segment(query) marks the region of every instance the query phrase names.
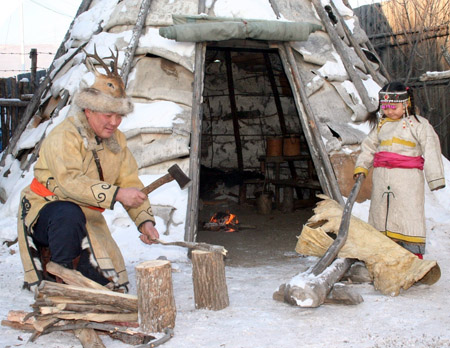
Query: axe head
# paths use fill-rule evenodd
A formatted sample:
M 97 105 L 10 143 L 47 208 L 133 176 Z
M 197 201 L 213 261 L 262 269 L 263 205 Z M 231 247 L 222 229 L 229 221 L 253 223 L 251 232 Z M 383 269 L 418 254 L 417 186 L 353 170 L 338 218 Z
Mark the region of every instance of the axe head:
M 177 182 L 181 189 L 183 189 L 188 186 L 191 181 L 191 180 L 181 169 L 177 164 L 175 164 L 169 168 L 168 171 L 172 178 Z

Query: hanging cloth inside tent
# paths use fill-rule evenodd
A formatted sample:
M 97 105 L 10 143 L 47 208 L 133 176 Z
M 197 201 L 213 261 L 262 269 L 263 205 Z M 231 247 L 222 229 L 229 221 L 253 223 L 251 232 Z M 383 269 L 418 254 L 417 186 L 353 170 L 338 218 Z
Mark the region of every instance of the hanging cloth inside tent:
M 274 41 L 306 41 L 310 33 L 323 29 L 321 25 L 308 22 L 295 22 L 268 20 L 259 20 L 235 18 L 217 18 L 206 16 L 201 16 L 177 17 L 173 16 L 175 23 L 181 23 L 159 29 L 159 34 L 163 37 L 181 42 L 220 41 L 234 39 L 250 39 Z

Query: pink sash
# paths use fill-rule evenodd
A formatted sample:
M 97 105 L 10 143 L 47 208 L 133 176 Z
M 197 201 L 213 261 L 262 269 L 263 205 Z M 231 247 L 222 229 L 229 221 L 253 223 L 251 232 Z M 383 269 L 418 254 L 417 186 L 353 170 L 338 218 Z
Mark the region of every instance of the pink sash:
M 406 168 L 408 169 L 415 168 L 423 170 L 424 162 L 424 158 L 420 156 L 413 157 L 409 156 L 402 155 L 395 153 L 382 151 L 375 154 L 373 164 L 374 167 L 397 168 Z

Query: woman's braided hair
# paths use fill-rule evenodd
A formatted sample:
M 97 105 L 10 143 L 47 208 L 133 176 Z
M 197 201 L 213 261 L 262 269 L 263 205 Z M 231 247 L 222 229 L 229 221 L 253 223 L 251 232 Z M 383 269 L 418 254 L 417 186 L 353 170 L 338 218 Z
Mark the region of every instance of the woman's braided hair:
M 407 108 L 408 115 L 413 115 L 419 123 L 420 122 L 416 114 L 415 109 L 416 109 L 415 105 L 414 96 L 412 88 L 406 86 L 400 82 L 395 81 L 387 84 L 381 89 L 381 92 L 407 92 L 409 99 L 408 103 Z M 378 123 L 378 114 L 381 108 L 381 101 L 379 101 L 378 107 L 374 112 L 369 113 L 366 120 L 370 122 L 371 128 L 375 128 Z

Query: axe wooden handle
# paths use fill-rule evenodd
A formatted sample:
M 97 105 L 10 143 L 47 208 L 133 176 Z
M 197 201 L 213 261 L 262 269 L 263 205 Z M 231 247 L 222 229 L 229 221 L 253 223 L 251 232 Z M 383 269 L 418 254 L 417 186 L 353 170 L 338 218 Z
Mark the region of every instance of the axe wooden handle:
M 205 251 L 216 252 L 221 254 L 225 256 L 227 255 L 227 251 L 223 246 L 210 244 L 201 242 L 189 242 L 183 241 L 165 242 L 159 239 L 155 239 L 154 241 L 162 245 L 171 246 L 176 246 L 187 247 L 185 248 L 200 250 Z
M 142 189 L 141 192 L 145 193 L 147 195 L 156 189 L 165 184 L 169 182 L 174 180 L 174 178 L 168 173 L 163 176 Z

